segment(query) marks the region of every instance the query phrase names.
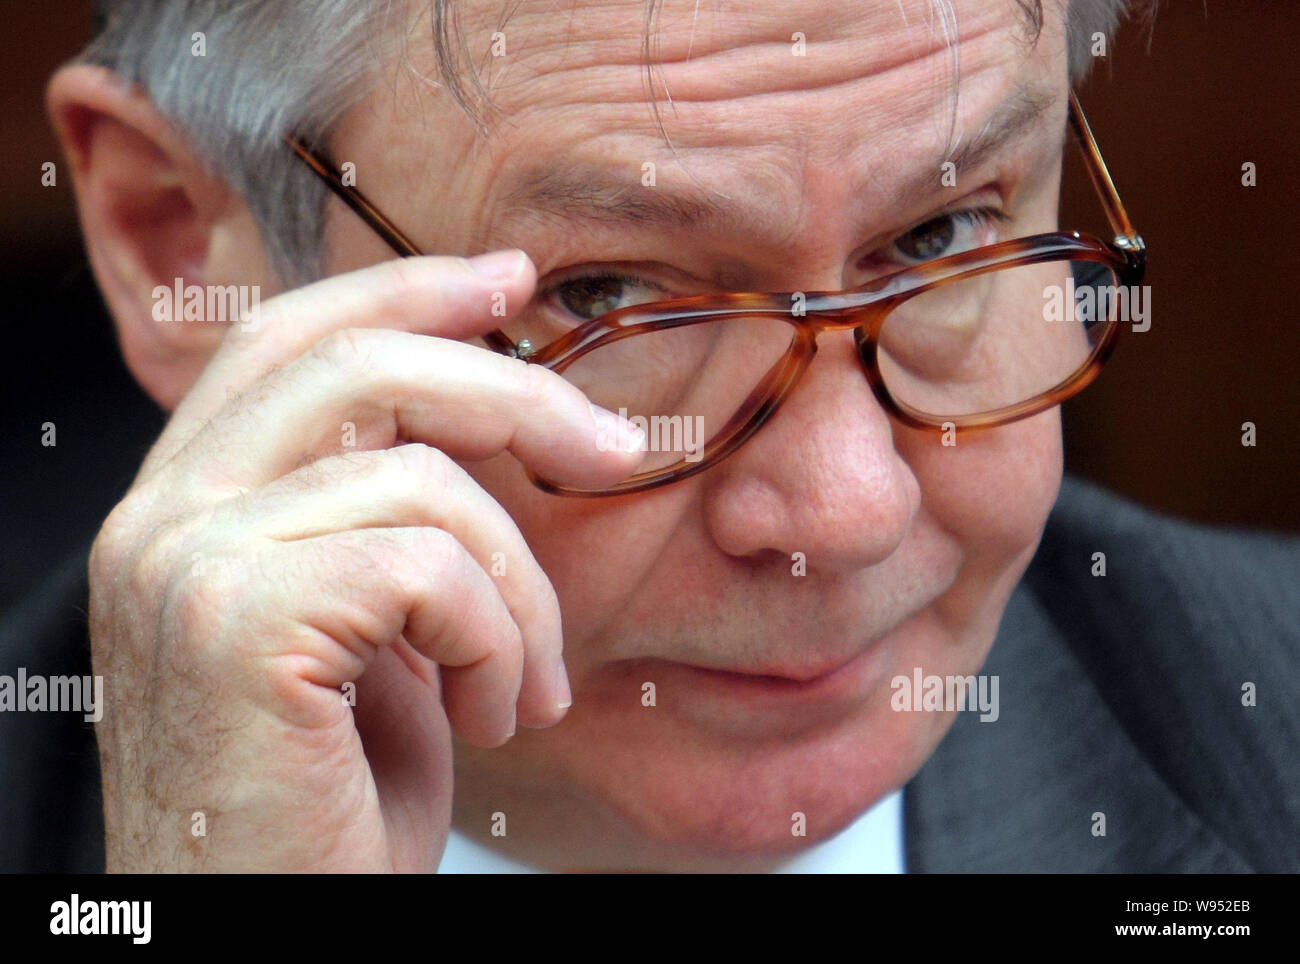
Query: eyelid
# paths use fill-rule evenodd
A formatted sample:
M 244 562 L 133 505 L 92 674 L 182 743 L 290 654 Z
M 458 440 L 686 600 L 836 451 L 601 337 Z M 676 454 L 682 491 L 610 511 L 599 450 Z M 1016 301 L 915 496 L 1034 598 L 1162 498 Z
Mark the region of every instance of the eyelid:
M 550 294 L 564 284 L 582 280 L 615 280 L 630 284 L 636 284 L 666 292 L 672 290 L 651 277 L 616 267 L 594 263 L 574 266 L 563 270 L 560 277 L 548 279 L 537 287 L 536 292 L 539 297 Z
M 1002 192 L 992 185 L 986 185 L 912 222 L 901 230 L 894 232 L 879 243 L 889 243 L 933 221 L 945 216 L 975 211 L 979 211 L 1001 222 L 1012 220 L 1012 216 L 1004 210 L 1005 202 Z
M 649 289 L 653 294 L 646 302 L 661 301 L 680 296 L 681 292 L 676 291 L 649 277 L 627 272 L 618 264 L 602 265 L 598 263 L 572 266 L 561 271 L 561 276 L 538 286 L 530 303 L 540 310 L 564 316 L 566 324 L 591 320 L 584 315 L 578 315 L 559 303 L 558 291 L 567 284 L 588 281 L 615 281 L 624 285 Z
M 967 193 L 962 197 L 907 222 L 903 226 L 884 230 L 864 241 L 850 256 L 851 261 L 857 262 L 885 250 L 903 236 L 930 222 L 946 215 L 974 209 L 983 209 L 990 215 L 1000 222 L 1013 220 L 1013 216 L 1004 210 L 1006 203 L 1005 193 L 997 184 L 987 183 L 979 188 Z

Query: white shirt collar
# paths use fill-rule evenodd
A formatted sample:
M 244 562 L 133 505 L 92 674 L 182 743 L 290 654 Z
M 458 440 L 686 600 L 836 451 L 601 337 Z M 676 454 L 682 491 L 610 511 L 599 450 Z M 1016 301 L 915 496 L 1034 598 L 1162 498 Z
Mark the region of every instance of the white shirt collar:
M 777 869 L 776 873 L 901 873 L 905 871 L 902 802 L 902 790 L 898 789 L 880 800 L 837 835 L 819 843 L 790 859 Z M 538 873 L 536 869 L 512 859 L 452 829 L 438 872 L 474 874 L 515 873 Z

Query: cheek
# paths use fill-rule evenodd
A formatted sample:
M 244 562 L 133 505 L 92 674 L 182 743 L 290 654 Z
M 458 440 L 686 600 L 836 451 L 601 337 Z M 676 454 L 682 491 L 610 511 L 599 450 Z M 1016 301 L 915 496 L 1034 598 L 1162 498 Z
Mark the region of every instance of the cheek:
M 916 667 L 931 675 L 978 675 L 993 644 L 1006 603 L 1032 557 L 1058 491 L 1063 466 L 1059 410 L 1054 408 L 1038 416 L 982 433 L 958 434 L 956 447 L 942 447 L 935 436 L 899 429 L 897 447 L 917 475 L 923 495 L 920 521 L 961 561 L 954 582 L 930 609 L 929 631 L 919 632 L 895 650 L 892 675 L 910 676 Z M 945 734 L 954 717 L 950 714 L 896 714 L 878 708 L 873 724 L 895 732 L 903 755 L 919 767 Z M 881 693 L 879 707 L 887 705 L 890 693 Z
M 922 484 L 922 514 L 961 555 L 959 576 L 937 607 L 944 621 L 962 641 L 972 645 L 977 638 L 985 652 L 992 639 L 1006 601 L 1032 557 L 1058 492 L 1062 471 L 1062 446 L 1059 409 L 1054 408 L 1031 418 L 983 432 L 958 433 L 955 446 L 943 447 L 935 437 L 908 431 L 898 437 L 899 448 Z
M 1062 471 L 1062 448 L 1059 409 L 1054 408 L 1028 419 L 982 432 L 956 432 L 955 446 L 943 446 L 935 436 L 902 429 L 897 445 L 921 483 L 923 512 L 962 544 L 968 562 L 1019 555 L 1035 546 L 1058 492 Z

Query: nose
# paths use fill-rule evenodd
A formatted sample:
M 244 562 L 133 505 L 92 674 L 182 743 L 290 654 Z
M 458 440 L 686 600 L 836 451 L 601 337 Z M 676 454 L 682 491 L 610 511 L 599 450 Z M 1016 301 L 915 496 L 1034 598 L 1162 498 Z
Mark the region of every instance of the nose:
M 842 573 L 874 566 L 893 555 L 905 537 L 920 506 L 920 485 L 911 468 L 895 447 L 895 427 L 873 394 L 862 367 L 851 331 L 822 331 L 817 354 L 782 408 L 748 444 L 705 476 L 705 517 L 713 540 L 724 552 L 739 557 L 803 553 L 808 571 Z

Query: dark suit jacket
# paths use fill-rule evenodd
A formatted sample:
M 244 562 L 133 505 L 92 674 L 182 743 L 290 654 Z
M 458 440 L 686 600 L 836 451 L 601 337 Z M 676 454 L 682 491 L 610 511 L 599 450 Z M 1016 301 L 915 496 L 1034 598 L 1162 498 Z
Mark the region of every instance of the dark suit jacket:
M 1300 871 L 1300 540 L 1192 526 L 1158 516 L 1077 480 L 1067 479 L 1031 568 L 1012 597 L 984 673 L 999 675 L 1000 719 L 987 724 L 965 711 L 904 792 L 906 859 L 909 872 L 1020 871 L 1183 872 Z M 76 713 L 0 713 L 0 871 L 97 871 L 103 868 L 102 816 L 93 729 Z M 79 553 L 0 624 L 0 673 L 87 674 L 85 553 Z M 1094 552 L 1105 552 L 1107 574 L 1092 576 Z M 1245 683 L 1254 683 L 1257 705 L 1242 705 Z

